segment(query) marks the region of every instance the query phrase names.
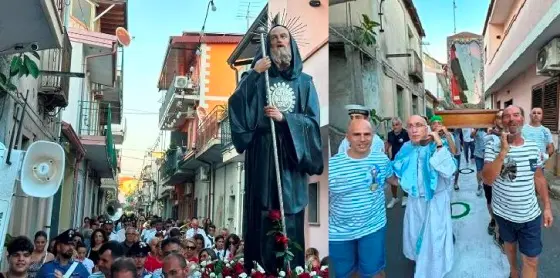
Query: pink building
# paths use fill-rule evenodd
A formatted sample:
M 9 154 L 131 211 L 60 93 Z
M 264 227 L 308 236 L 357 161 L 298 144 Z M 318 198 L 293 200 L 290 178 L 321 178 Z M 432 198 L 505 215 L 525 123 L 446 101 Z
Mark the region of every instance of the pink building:
M 484 77 L 485 104 L 487 108 L 503 108 L 509 105 L 514 104 L 524 108 L 528 120 L 528 113 L 532 107 L 541 107 L 544 112 L 543 124 L 550 129 L 555 138 L 555 145 L 557 145 L 559 126 L 559 80 L 557 76 L 560 71 L 560 55 L 557 47 L 560 43 L 559 39 L 553 39 L 559 35 L 560 25 L 560 1 L 550 0 L 529 1 L 523 0 L 492 0 L 489 7 L 483 33 L 485 54 Z M 550 159 L 546 168 L 558 168 L 556 159 Z
M 312 76 L 319 95 L 321 114 L 321 128 L 323 147 L 323 159 L 325 163 L 325 169 L 322 175 L 310 177 L 309 184 L 310 201 L 306 213 L 306 247 L 314 247 L 318 249 L 321 257 L 328 256 L 328 169 L 327 165 L 329 156 L 328 141 L 328 86 L 329 82 L 328 59 L 328 0 L 321 0 L 320 6 L 311 6 L 310 1 L 294 0 L 272 0 L 268 4 L 254 22 L 270 21 L 272 17 L 278 14 L 286 21 L 297 18 L 301 25 L 306 25 L 302 37 L 306 44 L 299 44 L 301 56 L 304 60 L 304 72 Z M 251 44 L 253 33 L 252 28 L 256 28 L 258 24 L 254 24 L 227 61 L 231 66 L 236 68 L 239 74 L 246 69 L 245 66 L 250 65 L 259 45 Z

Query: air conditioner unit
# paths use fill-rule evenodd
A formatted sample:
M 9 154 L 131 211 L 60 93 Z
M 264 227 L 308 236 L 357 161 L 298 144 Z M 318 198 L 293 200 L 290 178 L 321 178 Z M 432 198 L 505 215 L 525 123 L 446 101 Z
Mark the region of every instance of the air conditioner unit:
M 203 167 L 200 167 L 199 170 L 198 177 L 199 175 L 199 180 L 202 181 L 209 181 L 209 178 L 207 169 Z
M 185 76 L 176 76 L 174 80 L 174 87 L 177 89 L 184 89 L 188 88 L 189 84 L 193 83 L 189 80 L 189 78 Z
M 560 38 L 554 38 L 538 52 L 537 57 L 536 69 L 538 75 L 553 75 L 560 71 Z

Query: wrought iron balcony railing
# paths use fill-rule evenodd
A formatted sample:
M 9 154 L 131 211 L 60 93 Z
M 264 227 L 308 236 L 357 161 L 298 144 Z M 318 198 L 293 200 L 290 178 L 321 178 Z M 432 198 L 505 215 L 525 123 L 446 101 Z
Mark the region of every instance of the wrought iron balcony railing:
M 231 146 L 232 143 L 231 130 L 229 122 L 229 117 L 226 112 L 224 117 L 220 123 L 221 129 L 221 140 L 223 148 L 227 148 Z
M 102 103 L 98 102 L 82 101 L 79 103 L 80 109 L 80 114 L 78 128 L 78 132 L 79 136 L 105 136 L 105 141 L 109 163 L 115 174 L 118 165 L 117 154 L 111 126 L 112 114 L 111 103 L 107 104 L 105 108 L 102 108 Z
M 200 125 L 199 125 L 197 133 L 196 148 L 199 152 L 210 140 L 217 139 L 221 139 L 220 127 L 220 123 L 226 114 L 226 108 L 220 105 L 215 107 L 206 117 Z
M 182 159 L 183 155 L 183 151 L 181 147 L 177 147 L 175 148 L 171 148 L 166 151 L 164 163 L 160 166 L 160 175 L 162 180 L 164 180 L 170 177 L 177 171 L 179 163 Z

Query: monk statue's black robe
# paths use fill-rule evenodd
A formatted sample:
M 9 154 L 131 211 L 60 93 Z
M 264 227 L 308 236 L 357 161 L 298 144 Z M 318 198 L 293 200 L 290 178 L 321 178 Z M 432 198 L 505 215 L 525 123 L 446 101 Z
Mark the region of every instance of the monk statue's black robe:
M 265 235 L 272 229 L 272 223 L 268 217 L 268 211 L 280 209 L 277 186 L 270 119 L 264 115 L 264 108 L 267 104 L 267 94 L 264 75 L 250 69 L 248 75 L 241 80 L 236 90 L 229 100 L 228 109 L 233 144 L 239 153 L 245 152 L 244 238 L 245 242 L 244 254 L 245 268 L 249 271 L 253 266 L 253 261 L 258 262 L 267 272 L 274 273 L 284 267 L 282 259 L 276 258 L 276 252 L 282 250 L 282 245 L 277 243 L 274 237 Z M 320 134 L 319 105 L 317 93 L 311 77 L 302 72 L 303 64 L 296 42 L 291 38 L 292 62 L 288 70 L 280 71 L 274 63 L 269 70 L 272 97 L 271 104 L 279 109 L 284 114 L 284 121 L 275 123 L 279 162 L 283 191 L 283 199 L 286 222 L 287 234 L 291 241 L 297 242 L 305 250 L 304 225 L 304 212 L 308 202 L 308 176 L 321 174 L 323 170 L 322 142 Z M 291 247 L 295 256 L 291 263 L 291 267 L 304 266 L 304 252 Z M 259 53 L 251 66 L 263 56 Z M 267 53 L 270 53 L 270 42 L 267 42 Z

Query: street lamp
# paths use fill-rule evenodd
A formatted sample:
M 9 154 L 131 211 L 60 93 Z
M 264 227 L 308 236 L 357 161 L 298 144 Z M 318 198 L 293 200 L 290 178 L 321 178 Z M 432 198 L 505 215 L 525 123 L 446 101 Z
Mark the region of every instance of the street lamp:
M 213 0 L 210 0 L 210 4 L 213 12 L 214 10 L 214 13 L 217 9 L 215 5 Z

